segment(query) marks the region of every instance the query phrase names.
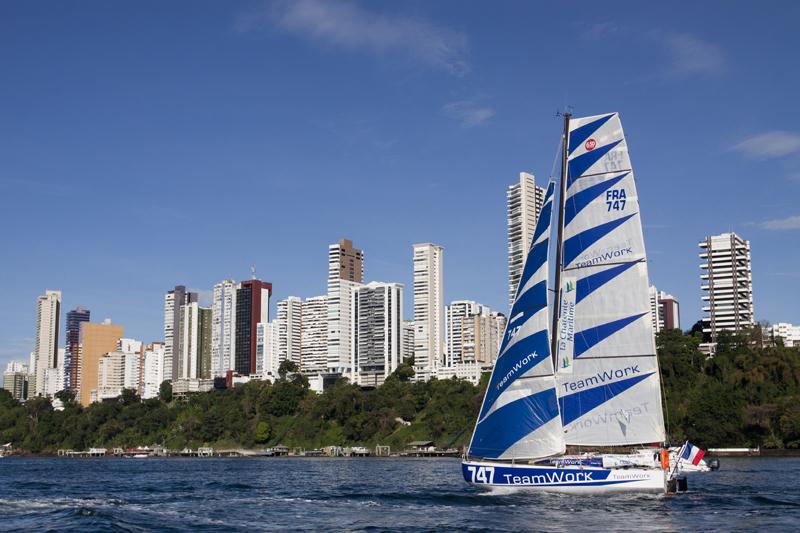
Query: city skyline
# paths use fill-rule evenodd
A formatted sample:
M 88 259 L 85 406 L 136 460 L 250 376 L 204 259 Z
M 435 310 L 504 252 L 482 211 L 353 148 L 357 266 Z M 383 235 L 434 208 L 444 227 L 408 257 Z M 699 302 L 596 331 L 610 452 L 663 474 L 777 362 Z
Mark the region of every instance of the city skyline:
M 636 167 L 652 283 L 679 299 L 684 329 L 702 316 L 696 244 L 705 236 L 733 230 L 752 244 L 756 320 L 798 323 L 798 212 L 793 197 L 799 194 L 797 110 L 793 104 L 799 72 L 785 42 L 796 42 L 786 14 L 797 6 L 767 6 L 751 22 L 747 50 L 730 31 L 750 14 L 745 6 L 726 6 L 726 21 L 718 18 L 719 5 L 694 6 L 679 19 L 665 6 L 649 7 L 648 24 L 639 8 L 611 24 L 598 6 L 585 6 L 581 18 L 560 35 L 570 57 L 618 57 L 613 66 L 560 65 L 544 56 L 553 6 L 525 6 L 528 17 L 500 10 L 485 26 L 475 6 L 355 4 L 351 13 L 367 24 L 379 17 L 423 24 L 430 39 L 445 39 L 450 55 L 429 57 L 424 42 L 405 52 L 392 45 L 341 43 L 323 31 L 308 40 L 284 21 L 246 15 L 248 6 L 216 6 L 213 13 L 195 14 L 173 54 L 157 54 L 187 10 L 164 6 L 160 25 L 143 41 L 134 17 L 110 17 L 104 10 L 49 13 L 47 28 L 37 29 L 41 6 L 4 6 L 15 57 L 0 56 L 9 76 L 22 81 L 0 89 L 11 106 L 0 129 L 10 154 L 0 166 L 0 191 L 15 202 L 0 215 L 0 223 L 16 230 L 4 239 L 4 304 L 0 316 L 0 362 L 26 360 L 34 345 L 35 300 L 47 288 L 64 292 L 62 311 L 84 305 L 97 322 L 109 316 L 132 337 L 148 342 L 162 339 L 163 292 L 180 283 L 210 303 L 211 288 L 223 278 L 248 279 L 250 264 L 275 285 L 274 302 L 291 295 L 306 298 L 326 293 L 325 258 L 327 245 L 345 235 L 368 254 L 366 279 L 392 280 L 412 288 L 411 243 L 431 241 L 447 249 L 444 302 L 470 298 L 504 312 L 508 289 L 504 193 L 521 171 L 530 172 L 545 186 L 560 129 L 553 111 L 569 102 L 579 116 L 620 110 L 629 133 L 631 156 Z M 266 203 L 253 213 L 217 192 L 219 186 L 248 190 Z M 87 57 L 84 48 L 101 44 L 115 60 Z M 529 83 L 544 73 L 561 79 L 557 89 Z M 116 73 L 93 85 L 85 81 L 98 66 Z M 755 91 L 781 113 L 769 113 L 749 100 Z M 83 228 L 66 244 L 59 229 L 68 224 Z M 563 91 L 589 77 L 595 82 L 585 93 Z M 86 30 L 82 43 L 69 42 L 74 27 Z M 759 54 L 777 55 L 778 60 L 765 68 Z M 287 85 L 304 89 L 276 101 Z M 411 290 L 405 290 L 404 308 L 411 310 Z M 626 39 L 632 39 L 642 51 L 627 50 Z M 119 36 L 119 43 L 104 40 L 110 30 Z M 370 203 L 387 191 L 391 201 Z M 56 58 L 74 77 L 56 68 Z M 786 83 L 770 84 L 773 73 Z M 47 67 L 34 74 L 31 63 Z M 285 71 L 284 82 L 270 74 Z M 647 31 L 632 31 L 640 22 Z

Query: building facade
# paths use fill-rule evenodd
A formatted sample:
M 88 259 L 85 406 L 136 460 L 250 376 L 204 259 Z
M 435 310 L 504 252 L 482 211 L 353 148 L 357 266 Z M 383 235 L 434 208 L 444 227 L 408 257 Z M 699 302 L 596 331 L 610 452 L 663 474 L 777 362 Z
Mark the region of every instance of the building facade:
M 413 244 L 413 297 L 415 332 L 415 368 L 419 371 L 433 371 L 444 363 L 443 356 L 445 339 L 444 334 L 444 324 L 443 261 L 443 247 L 432 243 Z
M 302 373 L 311 376 L 323 374 L 328 371 L 327 337 L 328 329 L 328 296 L 318 296 L 306 299 L 302 306 L 301 353 L 299 366 Z
M 508 247 L 509 295 L 509 309 L 511 308 L 524 265 L 525 259 L 529 250 L 537 221 L 544 202 L 545 188 L 535 186 L 535 178 L 533 174 L 521 172 L 518 183 L 511 185 L 507 188 L 507 213 Z
M 211 371 L 212 377 L 224 377 L 228 370 L 232 370 L 235 351 L 235 327 L 236 293 L 238 285 L 234 280 L 225 280 L 214 285 L 212 299 L 211 361 Z
M 327 296 L 328 303 L 327 360 L 328 372 L 344 374 L 350 371 L 350 364 L 355 349 L 353 333 L 354 323 L 353 311 L 355 290 L 363 284 L 364 274 L 364 251 L 353 247 L 352 240 L 342 239 L 337 243 L 329 245 L 328 254 L 328 273 Z
M 402 317 L 403 313 L 403 284 L 372 282 L 359 288 L 356 293 L 355 309 L 356 323 L 356 349 L 351 366 L 355 369 L 354 374 L 355 380 L 359 385 L 378 387 L 395 370 L 402 359 L 403 351 Z
M 291 296 L 283 300 L 279 301 L 277 305 L 278 365 L 283 361 L 288 360 L 293 362 L 300 366 L 302 357 L 302 329 L 304 314 L 304 307 L 303 302 L 299 297 Z
M 202 378 L 207 379 L 211 378 L 211 351 L 212 313 L 211 309 L 202 307 L 195 301 L 181 306 L 180 323 L 180 331 L 178 343 L 178 354 L 179 360 L 178 373 L 172 377 L 188 378 Z
M 10 361 L 7 365 L 3 375 L 3 388 L 8 391 L 15 400 L 22 401 L 26 400 L 28 396 L 29 376 L 29 368 L 27 364 L 19 361 Z
M 236 301 L 235 351 L 234 366 L 233 370 L 242 375 L 256 374 L 256 353 L 257 327 L 259 323 L 269 322 L 269 302 L 272 290 L 272 284 L 255 278 L 241 282 L 237 290 Z
M 61 292 L 56 290 L 46 290 L 45 294 L 38 297 L 37 302 L 37 324 L 34 354 L 34 368 L 30 369 L 31 373 L 35 376 L 34 396 L 44 396 L 53 395 L 47 389 L 48 375 L 58 367 L 58 342 L 61 296 Z
M 79 400 L 83 406 L 88 406 L 92 400 L 92 391 L 98 391 L 98 374 L 100 359 L 104 354 L 116 351 L 120 339 L 124 337 L 124 326 L 111 324 L 108 319 L 102 323 L 83 322 L 80 326 L 81 358 L 81 379 L 79 385 Z
M 66 313 L 65 346 L 65 356 L 64 360 L 65 372 L 65 388 L 76 394 L 78 389 L 80 366 L 80 323 L 90 321 L 90 310 L 80 306 Z
M 491 364 L 497 357 L 505 326 L 505 316 L 501 313 L 491 310 L 488 306 L 469 300 L 453 301 L 446 309 L 447 325 L 447 367 L 467 363 Z
M 701 249 L 701 286 L 703 293 L 702 299 L 704 303 L 703 332 L 710 336 L 711 344 L 716 343 L 718 332 L 723 330 L 738 332 L 755 326 L 753 298 L 750 243 L 734 233 L 724 233 L 719 235 L 709 236 L 698 244 Z
M 158 397 L 161 383 L 164 381 L 164 343 L 150 343 L 144 349 L 142 359 L 141 398 L 146 399 Z
M 164 305 L 164 337 L 165 359 L 165 379 L 170 380 L 179 375 L 180 360 L 179 345 L 181 327 L 181 311 L 183 306 L 189 303 L 193 303 L 198 301 L 198 297 L 197 293 L 191 292 L 187 292 L 185 286 L 179 285 L 165 294 Z
M 783 322 L 774 324 L 769 328 L 768 333 L 773 344 L 777 343 L 779 338 L 785 347 L 796 347 L 800 346 L 800 326 L 795 326 L 789 323 L 781 323 Z

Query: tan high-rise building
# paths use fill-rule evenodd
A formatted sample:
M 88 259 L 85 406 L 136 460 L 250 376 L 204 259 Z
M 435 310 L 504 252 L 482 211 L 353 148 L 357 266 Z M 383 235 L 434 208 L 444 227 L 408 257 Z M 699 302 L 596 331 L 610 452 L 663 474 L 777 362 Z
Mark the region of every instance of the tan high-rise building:
M 80 401 L 83 406 L 89 406 L 91 391 L 98 389 L 98 375 L 100 358 L 107 353 L 116 351 L 118 342 L 124 335 L 124 326 L 111 324 L 108 320 L 102 323 L 83 322 L 80 326 L 81 350 L 81 375 L 79 387 L 80 393 Z
M 363 263 L 364 255 L 363 250 L 354 248 L 351 240 L 347 239 L 342 239 L 336 244 L 329 245 L 329 285 L 332 280 L 338 279 L 342 279 L 358 283 L 363 283 L 363 278 L 364 270 Z

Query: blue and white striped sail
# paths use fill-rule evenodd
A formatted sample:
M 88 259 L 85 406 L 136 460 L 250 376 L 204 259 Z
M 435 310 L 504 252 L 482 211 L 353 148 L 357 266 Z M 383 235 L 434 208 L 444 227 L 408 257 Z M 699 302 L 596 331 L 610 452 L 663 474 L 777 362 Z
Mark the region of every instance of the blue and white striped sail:
M 665 436 L 660 389 L 660 379 L 649 310 L 648 277 L 638 198 L 626 142 L 618 113 L 569 120 L 567 189 L 564 208 L 562 291 L 568 290 L 563 286 L 572 282 L 574 307 L 569 318 L 570 343 L 559 347 L 557 357 L 558 395 L 566 443 L 572 445 L 623 445 L 664 441 Z
M 554 186 L 552 182 L 548 186 L 543 207 L 537 223 L 504 335 L 468 451 L 468 456 L 498 459 L 540 458 L 565 452 L 565 448 L 555 388 L 556 384 L 549 343 L 548 329 L 550 318 L 548 310 L 548 254 Z

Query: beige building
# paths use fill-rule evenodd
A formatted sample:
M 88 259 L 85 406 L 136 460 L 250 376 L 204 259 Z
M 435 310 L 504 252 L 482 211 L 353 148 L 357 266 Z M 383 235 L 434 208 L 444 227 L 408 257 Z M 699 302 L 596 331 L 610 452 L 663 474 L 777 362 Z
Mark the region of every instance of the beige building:
M 111 324 L 108 320 L 102 323 L 85 322 L 81 324 L 80 336 L 82 349 L 81 368 L 81 378 L 79 386 L 80 393 L 79 397 L 82 405 L 87 407 L 91 402 L 90 391 L 98 389 L 98 375 L 100 359 L 103 355 L 117 350 L 118 341 L 124 336 L 124 326 Z

